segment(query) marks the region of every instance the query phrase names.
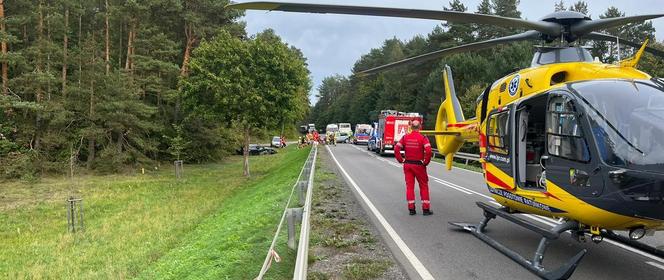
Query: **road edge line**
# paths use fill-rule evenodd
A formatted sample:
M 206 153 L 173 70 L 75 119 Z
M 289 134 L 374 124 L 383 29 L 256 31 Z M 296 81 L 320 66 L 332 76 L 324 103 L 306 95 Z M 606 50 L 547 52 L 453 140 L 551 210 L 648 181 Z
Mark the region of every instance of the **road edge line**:
M 412 266 L 422 279 L 427 280 L 431 280 L 435 279 L 431 274 L 415 255 L 387 221 L 350 176 L 341 165 L 334 154 L 329 147 L 326 146 L 327 151 L 329 152 L 336 165 L 365 203 L 371 211 L 372 213 L 380 223 L 393 241 L 401 251 Z

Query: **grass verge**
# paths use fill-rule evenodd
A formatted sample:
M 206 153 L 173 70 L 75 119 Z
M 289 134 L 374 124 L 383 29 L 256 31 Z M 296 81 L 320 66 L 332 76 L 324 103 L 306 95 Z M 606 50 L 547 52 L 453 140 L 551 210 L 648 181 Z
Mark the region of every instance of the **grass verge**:
M 73 182 L 56 178 L 44 179 L 39 183 L 3 182 L 0 190 L 0 279 L 125 279 L 132 278 L 155 279 L 209 279 L 242 279 L 253 278 L 260 268 L 290 190 L 309 151 L 289 148 L 275 155 L 251 157 L 252 179 L 242 178 L 242 161 L 235 157 L 219 164 L 185 166 L 185 179 L 176 181 L 170 169 L 144 175 L 84 176 Z M 73 234 L 67 233 L 64 200 L 70 193 L 82 197 L 85 204 L 85 231 Z M 272 278 L 287 278 L 293 267 L 287 264 L 273 265 Z M 290 252 L 283 245 L 278 251 L 286 261 Z
M 471 164 L 466 164 L 455 161 L 453 163 L 454 168 L 455 167 L 460 168 L 468 170 L 482 173 L 483 171 L 479 163 Z M 445 162 L 444 158 L 437 158 L 437 157 L 432 159 L 432 160 L 440 163 L 445 164 Z
M 378 231 L 372 227 L 360 204 L 356 200 L 351 190 L 346 184 L 339 173 L 326 150 L 320 148 L 315 175 L 315 190 L 313 194 L 313 203 L 311 221 L 312 228 L 309 255 L 309 279 L 407 279 L 387 248 L 378 235 Z

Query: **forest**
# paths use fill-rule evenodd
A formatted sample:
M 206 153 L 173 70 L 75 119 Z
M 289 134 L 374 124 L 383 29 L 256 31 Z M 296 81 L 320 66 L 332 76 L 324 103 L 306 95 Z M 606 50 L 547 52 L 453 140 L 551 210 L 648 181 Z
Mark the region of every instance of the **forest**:
M 524 42 L 500 46 L 487 50 L 470 53 L 457 54 L 432 62 L 409 66 L 366 77 L 355 75 L 346 76 L 336 75 L 325 78 L 319 88 L 318 99 L 312 110 L 310 117 L 312 122 L 323 125 L 329 123 L 345 122 L 358 123 L 371 123 L 376 120 L 380 110 L 391 109 L 407 112 L 418 112 L 424 114 L 426 128 L 433 128 L 438 107 L 442 101 L 443 91 L 441 72 L 445 64 L 450 65 L 454 75 L 454 83 L 466 117 L 474 117 L 476 100 L 482 91 L 497 79 L 518 69 L 529 67 L 533 53 L 533 42 Z M 353 73 L 421 54 L 441 49 L 516 33 L 524 31 L 493 26 L 469 24 L 442 23 L 425 36 L 418 35 L 407 41 L 392 39 L 385 40 L 382 46 L 373 49 L 358 60 L 352 68 Z M 447 10 L 478 13 L 520 18 L 522 13 L 517 9 L 519 0 L 484 0 L 473 10 L 458 0 L 452 0 L 443 9 Z M 650 21 L 642 24 L 633 24 L 603 32 L 636 42 L 643 42 L 646 38 L 650 38 L 650 45 L 661 49 L 663 44 L 655 42 L 655 29 Z M 580 43 L 591 47 L 594 56 L 607 63 L 613 63 L 616 59 L 617 48 L 614 43 L 583 41 Z M 664 75 L 663 63 L 650 55 L 645 55 L 638 68 L 660 78 Z M 551 12 L 565 10 L 577 11 L 588 15 L 589 8 L 585 0 L 568 4 L 561 0 L 551 7 Z M 625 14 L 615 7 L 610 7 L 599 15 L 589 15 L 594 19 L 624 16 Z M 622 57 L 630 55 L 634 50 L 621 47 Z
M 223 9 L 227 0 L 0 0 L 1 87 L 0 104 L 0 178 L 35 178 L 45 173 L 68 174 L 75 170 L 108 173 L 157 165 L 162 162 L 180 159 L 190 162 L 205 162 L 217 160 L 233 152 L 252 137 L 265 136 L 267 131 L 294 130 L 295 124 L 304 117 L 309 108 L 308 94 L 310 85 L 305 59 L 299 50 L 286 44 L 270 30 L 248 37 L 239 11 Z M 264 74 L 260 77 L 248 75 L 256 72 Z M 278 73 L 271 69 L 287 69 Z

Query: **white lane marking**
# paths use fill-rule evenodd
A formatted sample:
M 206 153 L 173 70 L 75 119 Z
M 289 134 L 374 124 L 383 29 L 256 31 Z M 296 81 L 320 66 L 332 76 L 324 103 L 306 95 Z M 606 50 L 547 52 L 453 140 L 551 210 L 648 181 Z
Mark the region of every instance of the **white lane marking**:
M 429 175 L 429 177 L 435 180 L 437 180 L 442 184 L 460 191 L 468 194 L 468 192 L 481 196 L 488 199 L 493 200 L 493 198 L 489 196 L 480 193 L 464 187 L 458 185 L 450 182 L 443 179 L 439 178 Z M 374 157 L 381 161 L 387 162 L 388 163 L 396 167 L 402 167 L 399 164 L 389 160 L 383 158 L 379 158 L 373 155 L 369 154 L 369 155 Z M 352 147 L 364 153 L 369 153 L 368 151 L 364 151 L 354 146 Z M 482 173 L 474 172 L 473 170 L 474 173 L 480 174 Z M 461 169 L 464 170 L 466 169 Z
M 433 180 L 433 181 L 438 183 L 442 185 L 456 190 L 464 193 L 469 195 L 472 194 L 472 193 L 459 188 L 457 188 L 451 185 L 439 180 Z
M 648 264 L 658 268 L 664 270 L 664 265 L 659 263 L 653 262 L 647 261 L 649 262 L 645 262 Z
M 611 244 L 623 249 L 645 257 L 659 262 L 664 263 L 664 259 L 646 252 L 628 246 L 608 239 L 604 239 L 604 242 Z M 432 176 L 429 176 L 437 182 L 465 193 L 468 191 L 480 196 L 491 199 L 489 202 L 499 206 L 503 206 L 498 203 L 494 199 L 490 197 L 471 190 Z M 532 214 L 525 214 L 524 216 L 531 219 L 539 222 L 553 227 L 557 224 L 561 224 L 563 221 L 552 219 L 548 217 L 531 215 Z M 650 262 L 645 262 L 651 265 L 661 268 L 661 264 Z M 377 158 L 383 161 L 388 161 L 382 158 Z M 455 188 L 451 186 L 459 187 L 460 189 Z M 444 184 L 446 183 L 451 185 Z
M 491 197 L 480 193 L 464 187 L 458 185 L 442 179 L 433 176 L 429 176 L 435 179 L 439 180 L 456 187 L 467 191 L 472 193 L 483 197 L 489 199 L 493 200 L 493 198 Z
M 614 240 L 609 240 L 605 238 L 603 242 L 607 242 L 616 246 L 632 252 L 659 262 L 664 263 L 664 259 L 646 252 L 633 248 L 618 242 L 612 241 Z
M 425 280 L 435 279 L 396 232 L 379 211 L 340 164 L 329 147 L 325 146 L 342 173 L 351 184 L 361 197 L 389 235 L 414 268 L 421 278 Z

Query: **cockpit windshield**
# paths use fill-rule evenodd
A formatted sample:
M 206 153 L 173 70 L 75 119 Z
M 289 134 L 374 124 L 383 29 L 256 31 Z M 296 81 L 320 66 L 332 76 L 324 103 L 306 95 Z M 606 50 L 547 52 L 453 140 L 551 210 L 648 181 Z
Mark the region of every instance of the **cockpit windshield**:
M 556 63 L 577 62 L 592 62 L 593 60 L 592 56 L 588 50 L 584 48 L 580 47 L 556 48 L 547 48 L 541 47 L 535 54 L 532 62 L 532 66 L 544 65 Z
M 586 112 L 590 121 L 592 133 L 598 146 L 601 157 L 607 164 L 619 167 L 664 172 L 664 86 L 660 82 L 624 80 L 604 80 L 577 83 L 570 85 L 579 95 L 587 108 Z

